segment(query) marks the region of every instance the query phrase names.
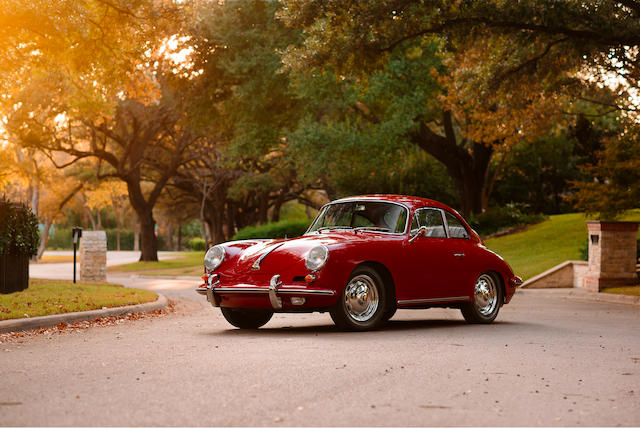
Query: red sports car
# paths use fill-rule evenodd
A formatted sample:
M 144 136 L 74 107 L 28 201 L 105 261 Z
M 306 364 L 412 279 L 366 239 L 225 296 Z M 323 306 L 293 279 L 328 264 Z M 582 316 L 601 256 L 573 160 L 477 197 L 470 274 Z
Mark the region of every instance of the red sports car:
M 397 309 L 416 309 L 432 307 L 459 308 L 468 323 L 490 323 L 495 319 L 501 306 L 509 302 L 521 280 L 501 257 L 484 246 L 480 238 L 456 211 L 445 205 L 429 199 L 392 195 L 366 195 L 336 200 L 324 206 L 303 237 L 290 239 L 235 241 L 217 245 L 208 250 L 204 259 L 204 284 L 197 289 L 214 306 L 219 307 L 227 321 L 239 328 L 255 329 L 267 323 L 275 312 L 328 312 L 339 329 L 366 330 L 377 328 L 393 316 Z

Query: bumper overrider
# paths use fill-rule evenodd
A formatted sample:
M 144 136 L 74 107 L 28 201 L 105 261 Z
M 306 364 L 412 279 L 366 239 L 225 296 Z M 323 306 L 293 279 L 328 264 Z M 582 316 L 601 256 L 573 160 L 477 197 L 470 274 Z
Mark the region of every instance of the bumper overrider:
M 280 275 L 277 274 L 272 276 L 268 286 L 259 286 L 248 284 L 238 284 L 231 286 L 220 286 L 220 278 L 218 274 L 213 274 L 207 276 L 206 283 L 202 286 L 196 289 L 198 293 L 207 296 L 207 301 L 216 307 L 220 305 L 216 296 L 245 294 L 243 295 L 267 295 L 271 305 L 274 310 L 279 310 L 283 308 L 282 297 L 300 297 L 323 296 L 332 296 L 336 294 L 335 290 L 309 288 L 296 285 L 285 285 L 280 279 Z

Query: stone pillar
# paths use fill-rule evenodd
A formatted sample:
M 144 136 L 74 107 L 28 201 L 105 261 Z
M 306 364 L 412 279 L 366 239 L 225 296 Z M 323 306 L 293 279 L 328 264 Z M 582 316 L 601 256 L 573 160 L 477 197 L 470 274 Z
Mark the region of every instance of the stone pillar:
M 636 272 L 636 239 L 639 222 L 611 222 L 587 221 L 588 235 L 589 233 L 588 269 L 582 281 L 582 287 L 592 291 L 597 292 L 605 288 L 633 285 L 638 285 L 638 278 Z
M 84 231 L 80 240 L 80 280 L 84 281 L 88 280 L 93 281 L 106 281 L 106 266 L 107 240 L 105 231 Z

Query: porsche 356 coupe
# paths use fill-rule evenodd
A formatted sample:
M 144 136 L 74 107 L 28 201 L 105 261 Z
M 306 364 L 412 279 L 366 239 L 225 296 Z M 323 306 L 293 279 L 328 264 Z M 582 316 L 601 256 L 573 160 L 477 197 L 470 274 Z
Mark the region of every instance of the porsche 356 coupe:
M 195 291 L 204 295 L 213 306 L 219 307 L 227 321 L 238 328 L 255 329 L 267 323 L 275 312 L 329 312 L 338 328 L 349 330 L 367 330 L 377 328 L 392 317 L 397 309 L 415 309 L 433 307 L 459 308 L 468 323 L 490 323 L 495 319 L 502 305 L 508 303 L 522 281 L 499 255 L 486 248 L 478 235 L 456 211 L 445 205 L 429 199 L 394 195 L 368 195 L 340 199 L 325 205 L 302 237 L 287 239 L 233 241 L 214 246 L 207 251 L 204 260 L 204 283 Z

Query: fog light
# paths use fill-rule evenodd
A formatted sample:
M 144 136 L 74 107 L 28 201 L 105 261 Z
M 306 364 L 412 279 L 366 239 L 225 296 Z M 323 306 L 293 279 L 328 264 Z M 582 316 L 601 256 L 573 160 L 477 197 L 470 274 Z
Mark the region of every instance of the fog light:
M 291 303 L 294 305 L 302 305 L 305 303 L 306 299 L 303 297 L 291 297 Z

